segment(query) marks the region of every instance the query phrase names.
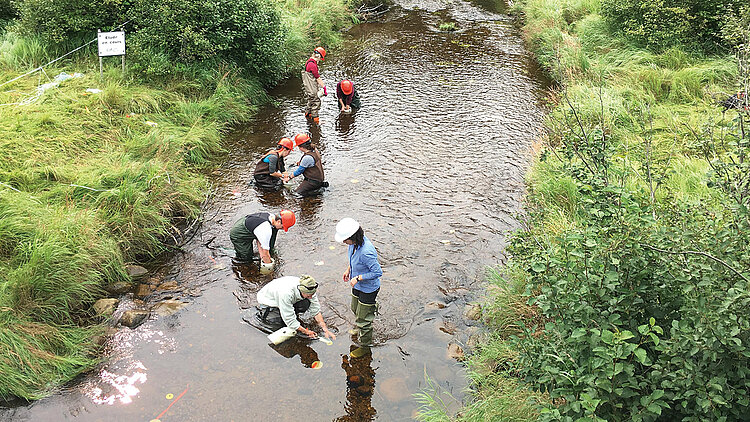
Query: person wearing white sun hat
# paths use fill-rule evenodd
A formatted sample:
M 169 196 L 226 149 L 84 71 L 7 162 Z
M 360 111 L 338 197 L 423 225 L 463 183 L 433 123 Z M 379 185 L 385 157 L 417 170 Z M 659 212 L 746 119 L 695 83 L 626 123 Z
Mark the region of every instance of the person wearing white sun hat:
M 378 260 L 377 251 L 369 239 L 365 236 L 362 228 L 356 220 L 346 217 L 336 224 L 335 240 L 348 245 L 348 252 L 349 264 L 343 275 L 343 280 L 349 283 L 352 289 L 351 309 L 356 317 L 355 327 L 350 333 L 358 336 L 359 348 L 351 352 L 352 357 L 360 357 L 370 352 L 369 346 L 372 344 L 373 330 L 372 326 L 377 308 L 376 299 L 380 289 L 380 279 L 383 273 Z

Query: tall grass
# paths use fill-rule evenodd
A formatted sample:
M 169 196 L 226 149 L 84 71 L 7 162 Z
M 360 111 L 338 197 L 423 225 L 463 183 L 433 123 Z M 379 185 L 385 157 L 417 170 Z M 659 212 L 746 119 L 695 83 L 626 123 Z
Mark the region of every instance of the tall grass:
M 131 72 L 125 79 L 117 66 L 107 66 L 100 82 L 95 54 L 70 58 L 2 89 L 0 114 L 0 399 L 16 396 L 33 400 L 48 394 L 56 385 L 69 380 L 96 363 L 96 351 L 91 338 L 102 330 L 92 319 L 91 303 L 103 295 L 103 285 L 128 279 L 124 263 L 147 260 L 165 249 L 165 237 L 180 221 L 196 217 L 207 186 L 204 169 L 213 166 L 224 152 L 221 135 L 233 124 L 248 119 L 267 98 L 260 84 L 232 65 L 218 63 L 177 65 L 158 55 L 138 64 L 136 55 L 130 57 L 134 69 L 158 65 L 170 73 Z M 288 70 L 296 67 L 313 46 L 338 42 L 337 29 L 352 21 L 348 2 L 341 0 L 280 2 L 289 36 L 284 54 Z M 56 57 L 60 53 L 36 39 L 3 32 L 0 36 L 0 83 Z M 40 85 L 63 71 L 84 73 L 83 77 L 66 80 L 26 105 L 12 105 L 29 99 Z M 86 93 L 87 88 L 101 88 L 100 94 Z

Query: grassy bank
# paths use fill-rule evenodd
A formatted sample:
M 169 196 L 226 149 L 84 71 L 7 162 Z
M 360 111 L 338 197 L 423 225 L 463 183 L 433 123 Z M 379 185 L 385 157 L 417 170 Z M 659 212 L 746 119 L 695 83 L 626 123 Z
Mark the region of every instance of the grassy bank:
M 213 61 L 211 65 L 168 63 L 172 73 L 150 73 L 159 57 L 140 60 L 134 51 L 130 74 L 123 77 L 117 65 L 107 66 L 103 81 L 98 79 L 98 61 L 90 48 L 41 72 L 5 86 L 0 93 L 0 212 L 0 398 L 38 399 L 98 362 L 93 338 L 103 329 L 92 320 L 91 303 L 103 295 L 105 284 L 128 280 L 123 264 L 145 261 L 166 249 L 180 224 L 198 216 L 208 186 L 202 170 L 213 165 L 222 152 L 222 133 L 230 124 L 247 119 L 266 98 L 262 85 L 239 66 Z M 278 4 L 285 35 L 283 52 L 275 57 L 285 69 L 295 69 L 313 45 L 323 41 L 327 47 L 338 42 L 337 29 L 351 21 L 348 1 L 328 0 L 323 2 L 291 1 Z M 50 46 L 43 38 L 6 32 L 0 36 L 0 82 L 10 79 L 57 56 L 67 45 Z M 49 83 L 61 72 L 84 75 L 65 80 L 35 98 L 39 84 Z M 86 92 L 89 87 L 102 90 L 97 93 Z
M 491 277 L 492 288 L 483 314 L 492 336 L 468 362 L 476 400 L 453 418 L 432 408 L 424 410 L 422 420 L 579 420 L 583 421 L 670 420 L 745 420 L 750 412 L 750 319 L 750 259 L 749 170 L 747 160 L 750 144 L 748 110 L 722 110 L 716 102 L 748 87 L 747 50 L 738 54 L 745 67 L 741 73 L 732 54 L 708 54 L 693 47 L 676 45 L 662 49 L 641 48 L 605 21 L 600 0 L 517 0 L 514 11 L 523 19 L 525 42 L 561 87 L 554 94 L 543 145 L 527 177 L 529 230 L 516 234 L 509 249 L 511 263 Z

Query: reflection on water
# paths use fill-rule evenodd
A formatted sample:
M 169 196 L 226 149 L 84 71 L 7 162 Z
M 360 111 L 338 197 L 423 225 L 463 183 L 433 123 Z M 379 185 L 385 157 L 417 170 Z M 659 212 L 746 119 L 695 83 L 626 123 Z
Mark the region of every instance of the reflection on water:
M 277 345 L 269 344 L 269 347 L 285 358 L 290 359 L 298 355 L 303 366 L 307 368 L 320 369 L 321 365 L 317 352 L 309 346 L 311 341 L 298 338 L 292 338 Z M 314 363 L 317 363 L 314 368 Z
M 132 402 L 134 397 L 141 391 L 135 385 L 145 383 L 147 379 L 146 368 L 140 361 L 135 361 L 130 364 L 128 368 L 124 369 L 121 373 L 130 373 L 130 375 L 121 375 L 105 370 L 101 370 L 99 374 L 99 379 L 95 382 L 90 382 L 88 387 L 84 386 L 83 389 L 88 397 L 96 404 L 106 404 L 111 405 L 118 401 L 122 404 L 127 404 Z M 107 386 L 111 387 L 106 390 Z
M 375 391 L 375 371 L 372 366 L 372 354 L 368 354 L 358 358 L 352 358 L 348 355 L 342 355 L 342 367 L 345 371 L 347 388 L 346 401 L 344 405 L 345 416 L 340 416 L 335 419 L 336 422 L 361 422 L 374 420 L 377 412 L 372 405 L 372 397 Z M 352 351 L 357 347 L 352 345 L 351 349 Z

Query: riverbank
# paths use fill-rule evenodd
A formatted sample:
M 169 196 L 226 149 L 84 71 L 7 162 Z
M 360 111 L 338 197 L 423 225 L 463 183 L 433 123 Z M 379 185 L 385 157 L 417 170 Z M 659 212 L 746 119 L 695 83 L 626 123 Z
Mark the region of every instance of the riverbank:
M 747 67 L 740 74 L 733 55 L 710 55 L 683 44 L 656 51 L 637 46 L 605 21 L 602 1 L 577 1 L 524 0 L 515 2 L 514 12 L 522 18 L 525 42 L 561 88 L 549 95 L 554 106 L 547 121 L 548 131 L 527 178 L 528 229 L 516 234 L 508 250 L 512 260 L 490 277 L 489 299 L 484 307 L 484 321 L 492 332 L 491 340 L 468 361 L 475 397 L 454 419 L 519 421 L 542 420 L 740 420 L 748 414 L 749 375 L 747 371 L 750 342 L 747 319 L 750 267 L 748 200 L 748 110 L 723 109 L 718 103 L 748 85 Z M 436 399 L 422 411 L 422 420 L 448 420 L 448 414 Z M 747 63 L 748 50 L 737 55 Z
M 0 96 L 0 146 L 0 274 L 0 398 L 38 399 L 97 363 L 96 337 L 104 328 L 95 321 L 91 303 L 105 295 L 105 286 L 131 281 L 125 270 L 125 263 L 145 262 L 165 250 L 179 247 L 180 227 L 198 217 L 209 187 L 204 174 L 224 152 L 221 135 L 232 124 L 247 120 L 266 99 L 261 83 L 232 65 L 209 67 L 178 67 L 174 73 L 152 78 L 142 62 L 129 63 L 139 71 L 124 76 L 117 65 L 106 66 L 103 80 L 99 80 L 95 52 L 86 49 L 86 58 L 80 55 L 6 86 Z M 337 29 L 352 21 L 348 2 L 333 0 L 314 3 L 285 2 L 280 8 L 285 37 L 282 61 L 293 71 L 312 46 L 324 41 L 327 47 L 338 42 Z M 5 81 L 47 61 L 52 54 L 38 38 L 4 33 L 0 48 L 1 78 Z

